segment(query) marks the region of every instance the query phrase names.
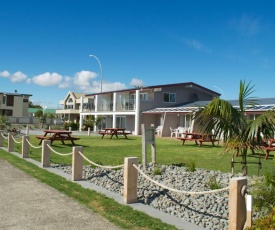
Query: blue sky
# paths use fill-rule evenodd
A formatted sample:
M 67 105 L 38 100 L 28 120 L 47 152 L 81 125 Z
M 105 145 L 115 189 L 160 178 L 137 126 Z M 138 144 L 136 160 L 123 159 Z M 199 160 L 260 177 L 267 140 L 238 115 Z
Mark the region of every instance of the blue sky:
M 88 56 L 94 54 L 102 65 L 102 85 L 103 91 L 130 88 L 137 85 L 143 85 L 147 86 L 178 83 L 191 81 L 222 94 L 221 97 L 227 99 L 237 99 L 240 80 L 245 80 L 255 86 L 255 97 L 274 97 L 275 78 L 274 74 L 275 62 L 275 23 L 274 4 L 271 0 L 255 1 L 224 1 L 146 0 L 4 0 L 0 0 L 0 54 L 0 92 L 12 92 L 16 90 L 20 93 L 32 94 L 31 101 L 35 104 L 42 104 L 52 108 L 59 106 L 59 101 L 64 99 L 69 91 L 87 93 L 95 93 L 100 91 L 100 68 L 96 58 Z

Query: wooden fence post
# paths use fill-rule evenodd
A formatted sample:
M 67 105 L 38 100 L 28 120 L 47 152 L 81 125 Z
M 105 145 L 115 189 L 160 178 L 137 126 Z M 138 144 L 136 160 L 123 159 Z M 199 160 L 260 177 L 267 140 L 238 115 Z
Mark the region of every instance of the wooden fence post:
M 49 140 L 43 140 L 42 145 L 42 153 L 41 162 L 42 160 L 41 165 L 43 167 L 50 167 L 50 150 L 48 146 L 46 145 L 51 145 L 51 141 Z
M 245 196 L 246 195 L 242 194 L 242 190 L 247 184 L 247 179 L 244 177 L 240 177 L 236 178 L 232 178 L 230 179 L 229 198 L 229 230 L 242 230 L 244 227 L 246 220 L 246 205 Z
M 73 148 L 72 165 L 72 181 L 82 180 L 83 162 L 83 158 L 79 153 L 80 151 L 83 155 L 83 146 L 74 146 Z
M 3 139 L 4 139 L 2 135 L 3 133 L 4 132 L 0 131 L 0 147 L 3 147 Z
M 29 136 L 22 136 L 22 158 L 29 158 L 29 143 L 26 141 L 29 140 Z
M 133 203 L 137 201 L 137 185 L 138 173 L 137 171 L 133 166 L 134 163 L 137 167 L 138 165 L 138 158 L 136 157 L 129 157 L 124 159 L 124 201 L 126 204 Z
M 12 137 L 12 134 L 10 133 L 8 133 L 8 152 L 13 152 L 14 150 L 14 141 Z

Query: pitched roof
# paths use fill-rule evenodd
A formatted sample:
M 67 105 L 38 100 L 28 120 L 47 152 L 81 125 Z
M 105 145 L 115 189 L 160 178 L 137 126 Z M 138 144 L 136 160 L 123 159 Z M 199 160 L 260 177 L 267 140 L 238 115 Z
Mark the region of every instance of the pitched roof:
M 164 112 L 171 113 L 189 113 L 193 111 L 199 107 L 203 107 L 207 105 L 210 101 L 196 101 L 196 102 L 181 104 L 181 105 L 165 108 L 155 108 L 150 110 L 144 111 L 142 112 L 145 113 L 166 113 Z M 275 108 L 275 98 L 259 98 L 255 99 L 255 105 L 253 106 L 248 106 L 246 109 L 247 112 L 251 111 L 258 112 L 262 112 Z M 228 100 L 228 102 L 232 104 L 233 107 L 238 108 L 239 108 L 239 101 L 237 100 Z
M 139 89 L 143 90 L 150 89 L 159 88 L 174 87 L 179 86 L 183 86 L 187 88 L 192 88 L 192 87 L 203 90 L 210 92 L 215 95 L 220 96 L 220 94 L 216 92 L 204 87 L 193 82 L 184 82 L 186 83 L 181 83 L 167 84 L 163 85 L 145 86 L 141 86 L 134 88 L 120 90 L 112 91 L 105 92 L 99 93 L 86 94 L 85 96 L 90 96 L 102 94 L 105 94 L 113 92 L 122 92 L 131 91 Z

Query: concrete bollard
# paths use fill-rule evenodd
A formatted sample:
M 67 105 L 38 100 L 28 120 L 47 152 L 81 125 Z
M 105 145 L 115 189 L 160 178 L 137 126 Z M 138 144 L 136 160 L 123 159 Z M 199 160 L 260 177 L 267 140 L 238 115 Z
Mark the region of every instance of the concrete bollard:
M 27 124 L 26 129 L 26 135 L 29 135 L 29 126 Z
M 14 141 L 12 137 L 12 134 L 10 133 L 8 133 L 8 152 L 13 152 L 14 150 Z
M 0 147 L 3 147 L 3 139 L 4 139 L 2 135 L 4 134 L 2 133 L 4 132 L 0 131 Z
M 88 127 L 88 136 L 90 136 L 90 127 Z
M 47 145 L 51 145 L 51 141 L 49 140 L 43 140 L 42 145 L 42 150 L 41 163 L 41 167 L 50 167 L 50 150 Z
M 252 208 L 253 204 L 252 196 L 251 195 L 247 195 L 246 198 L 246 207 L 247 211 L 246 216 L 247 218 L 246 219 L 245 228 L 250 227 L 252 226 L 253 212 Z
M 246 220 L 246 205 L 245 196 L 246 195 L 242 194 L 242 190 L 247 184 L 247 179 L 244 177 L 241 177 L 237 178 L 231 178 L 230 182 L 229 195 L 229 230 L 242 230 L 244 227 Z
M 124 201 L 126 204 L 133 203 L 137 201 L 137 184 L 138 174 L 137 170 L 133 167 L 133 163 L 134 164 L 138 166 L 138 159 L 139 158 L 135 157 L 124 158 Z
M 29 136 L 22 136 L 22 158 L 29 158 L 29 143 L 26 141 L 29 140 Z
M 81 155 L 79 153 L 80 151 L 83 155 L 83 147 L 81 146 L 74 146 L 73 148 L 72 165 L 72 181 L 82 180 L 83 163 L 83 159 Z

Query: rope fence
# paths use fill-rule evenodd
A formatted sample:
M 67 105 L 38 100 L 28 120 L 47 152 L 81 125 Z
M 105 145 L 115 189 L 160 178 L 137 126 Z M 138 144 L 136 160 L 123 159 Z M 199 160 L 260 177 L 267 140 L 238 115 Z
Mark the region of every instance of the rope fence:
M 28 139 L 26 139 L 26 141 L 32 148 L 36 148 L 37 149 L 42 148 L 42 146 L 35 146 L 30 143 Z
M 58 152 L 53 149 L 48 143 L 47 146 L 50 150 L 58 155 L 63 156 L 67 156 L 72 155 L 72 152 L 63 154 L 63 153 Z
M 163 188 L 173 192 L 185 194 L 190 195 L 200 195 L 214 193 L 222 192 L 230 189 L 228 188 L 230 187 L 226 187 L 221 189 L 212 190 L 208 191 L 194 192 L 180 190 L 172 188 L 171 188 L 156 181 L 151 178 L 144 173 L 137 165 L 133 164 L 133 167 L 145 178 L 155 184 Z
M 82 152 L 79 151 L 79 153 L 82 157 L 83 158 L 91 164 L 97 166 L 98 167 L 110 169 L 120 168 L 124 167 L 124 164 L 116 166 L 103 166 L 96 163 L 90 160 L 84 155 L 83 156 Z
M 1 136 L 5 139 L 7 140 L 9 138 L 7 137 L 1 132 Z
M 18 141 L 13 137 L 15 136 L 11 135 L 12 138 L 15 143 L 20 144 L 22 143 L 22 141 Z

